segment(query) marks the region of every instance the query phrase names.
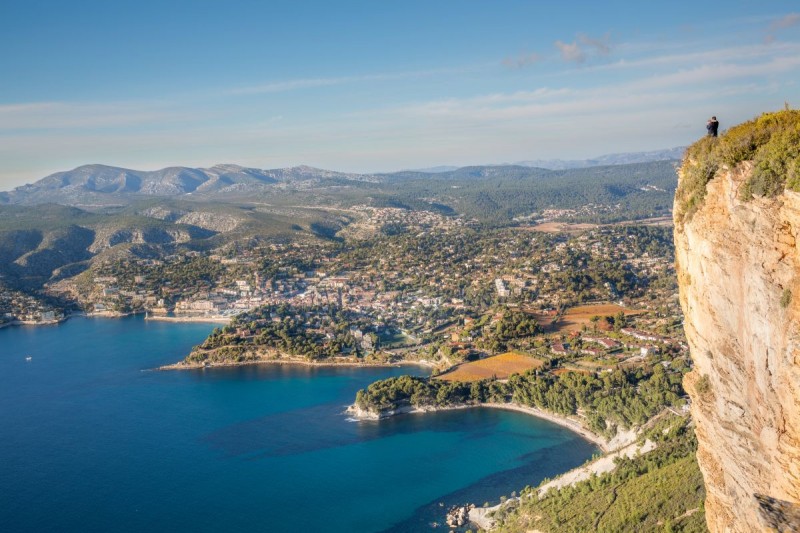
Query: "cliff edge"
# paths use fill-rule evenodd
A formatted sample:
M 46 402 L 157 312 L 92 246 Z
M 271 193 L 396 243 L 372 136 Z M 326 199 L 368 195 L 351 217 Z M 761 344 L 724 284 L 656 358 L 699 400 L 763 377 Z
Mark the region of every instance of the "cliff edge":
M 676 264 L 686 333 L 695 367 L 685 378 L 685 386 L 690 395 L 699 445 L 697 455 L 707 488 L 705 511 L 711 532 L 800 531 L 798 507 L 800 500 L 800 252 L 796 246 L 800 235 L 800 125 L 800 111 L 769 113 L 732 129 L 718 138 L 703 138 L 688 149 L 681 168 L 674 209 Z

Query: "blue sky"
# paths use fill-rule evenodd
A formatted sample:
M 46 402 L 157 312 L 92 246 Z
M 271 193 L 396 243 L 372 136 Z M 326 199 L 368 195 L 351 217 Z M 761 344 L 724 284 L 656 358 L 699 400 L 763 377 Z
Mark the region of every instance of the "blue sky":
M 687 144 L 703 134 L 706 118 L 715 113 L 724 128 L 768 110 L 800 105 L 800 8 L 795 1 L 533 2 L 458 0 L 336 2 L 332 1 L 74 1 L 2 0 L 0 7 L 0 191 L 33 181 L 51 172 L 94 162 L 149 170 L 172 165 L 202 166 L 228 162 L 268 169 L 303 164 L 338 170 L 365 172 L 444 165 L 489 164 L 548 158 L 583 158 L 609 153 L 658 149 Z

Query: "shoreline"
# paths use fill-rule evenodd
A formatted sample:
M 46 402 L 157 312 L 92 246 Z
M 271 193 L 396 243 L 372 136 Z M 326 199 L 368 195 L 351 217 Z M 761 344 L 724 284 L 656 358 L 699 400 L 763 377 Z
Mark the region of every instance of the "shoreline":
M 392 363 L 383 363 L 379 362 L 369 363 L 363 363 L 347 361 L 343 362 L 312 361 L 288 359 L 264 359 L 258 360 L 206 363 L 186 363 L 182 361 L 158 367 L 154 369 L 167 371 L 174 370 L 187 370 L 202 369 L 225 368 L 264 364 L 295 366 L 318 367 L 366 368 L 398 368 L 404 366 L 419 366 L 429 368 L 435 366 L 427 362 L 403 361 Z
M 601 454 L 583 465 L 561 473 L 540 488 L 537 492 L 541 498 L 542 488 L 560 487 L 566 485 L 570 485 L 587 478 L 592 475 L 612 471 L 615 467 L 615 458 L 621 456 L 630 457 L 634 455 L 647 453 L 656 447 L 650 440 L 641 445 L 636 443 L 639 436 L 637 429 L 620 430 L 610 439 L 596 433 L 585 427 L 578 421 L 570 417 L 515 403 L 504 403 L 488 402 L 479 404 L 462 404 L 443 407 L 428 407 L 420 408 L 408 406 L 378 414 L 363 411 L 354 404 L 348 406 L 345 412 L 351 415 L 357 421 L 376 421 L 400 414 L 418 414 L 441 411 L 474 408 L 501 409 L 515 411 L 556 424 L 569 430 L 595 445 L 601 450 Z M 471 506 L 467 511 L 468 522 L 484 531 L 492 530 L 497 520 L 489 515 L 506 506 L 517 497 L 487 508 Z
M 45 321 L 34 321 L 14 320 L 0 324 L 0 329 L 9 327 L 32 326 L 55 326 L 65 322 L 72 318 L 89 316 L 82 312 L 76 312 L 63 316 L 62 318 Z
M 542 410 L 537 408 L 514 403 L 482 403 L 479 407 L 502 409 L 519 412 L 541 419 L 543 419 L 568 429 L 578 434 L 585 439 L 597 445 L 604 454 L 611 453 L 613 445 L 611 440 L 586 428 L 577 421 L 564 415 L 560 415 Z
M 90 318 L 113 319 L 127 318 L 132 316 L 145 315 L 144 320 L 151 321 L 158 321 L 178 323 L 212 323 L 229 324 L 234 317 L 225 317 L 221 316 L 215 317 L 198 317 L 188 316 L 184 317 L 166 316 L 148 316 L 146 312 L 140 311 L 123 313 L 112 311 L 86 312 L 82 311 L 68 314 L 61 318 L 48 321 L 28 321 L 14 320 L 0 324 L 0 329 L 17 326 L 48 326 L 59 325 L 73 318 Z
M 378 415 L 370 412 L 366 412 L 351 404 L 345 411 L 358 421 L 379 420 L 402 414 L 421 414 L 433 412 L 474 408 L 484 408 L 501 409 L 520 412 L 524 414 L 548 421 L 570 430 L 596 445 L 605 455 L 630 443 L 636 431 L 619 432 L 613 438 L 609 439 L 590 430 L 571 418 L 539 409 L 514 403 L 482 403 L 478 404 L 462 404 L 443 407 L 404 407 Z

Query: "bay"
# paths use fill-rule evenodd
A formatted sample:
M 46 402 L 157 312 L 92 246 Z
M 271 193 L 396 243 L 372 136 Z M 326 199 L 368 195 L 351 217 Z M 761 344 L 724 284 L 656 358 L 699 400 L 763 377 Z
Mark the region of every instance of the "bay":
M 422 368 L 336 368 L 265 365 L 185 371 L 152 371 L 157 366 L 178 361 L 215 326 L 208 324 L 170 324 L 134 317 L 122 319 L 73 319 L 59 326 L 0 329 L 0 531 L 324 531 L 329 532 L 420 531 L 441 520 L 448 505 L 470 501 L 495 503 L 500 496 L 583 463 L 597 448 L 562 427 L 513 411 L 474 409 L 404 416 L 378 422 L 351 422 L 343 411 L 359 389 L 378 379 L 407 373 L 425 375 Z

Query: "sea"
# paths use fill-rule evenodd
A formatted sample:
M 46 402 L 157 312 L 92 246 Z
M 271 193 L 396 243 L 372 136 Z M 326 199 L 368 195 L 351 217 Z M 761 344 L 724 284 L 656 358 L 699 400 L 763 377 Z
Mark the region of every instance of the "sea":
M 285 532 L 404 532 L 437 531 L 449 506 L 469 502 L 495 504 L 500 498 L 581 464 L 599 450 L 592 443 L 557 425 L 516 412 L 491 409 L 472 409 L 400 416 L 381 421 L 352 421 L 344 411 L 359 390 L 375 380 L 403 374 L 425 375 L 427 371 L 418 367 L 386 368 L 343 368 L 264 365 L 162 372 L 154 368 L 180 360 L 213 329 L 214 324 L 154 322 L 131 316 L 123 319 L 75 318 L 56 326 L 0 328 L 0 532 L 205 532 L 244 531 Z

